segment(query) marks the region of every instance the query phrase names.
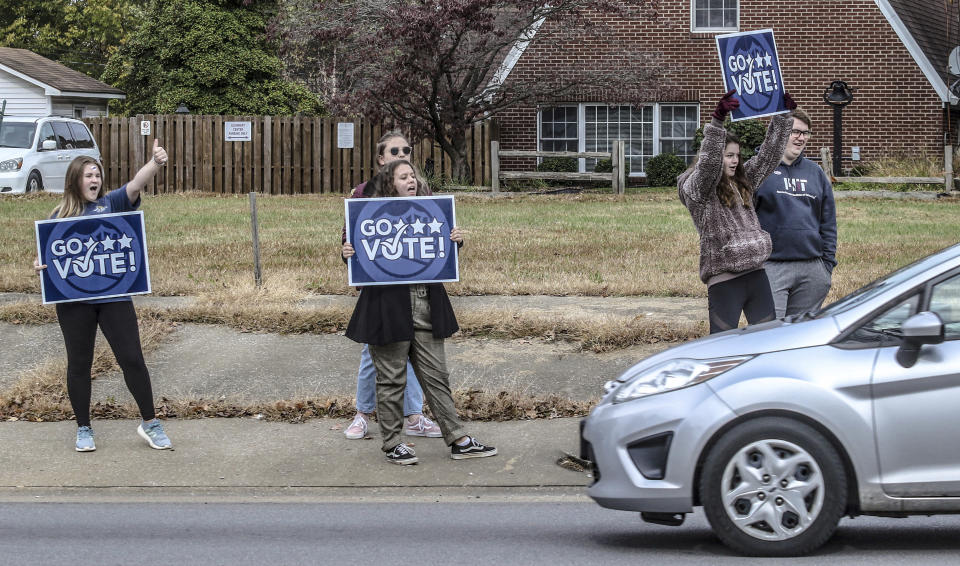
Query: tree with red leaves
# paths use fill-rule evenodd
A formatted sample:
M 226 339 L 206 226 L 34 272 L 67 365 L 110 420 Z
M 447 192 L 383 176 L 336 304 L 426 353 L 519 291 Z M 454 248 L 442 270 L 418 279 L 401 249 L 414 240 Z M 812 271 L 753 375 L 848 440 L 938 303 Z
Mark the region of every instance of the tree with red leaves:
M 290 75 L 321 96 L 331 113 L 362 115 L 376 119 L 391 119 L 416 137 L 428 136 L 434 139 L 451 159 L 453 180 L 469 179 L 465 131 L 472 125 L 516 105 L 558 100 L 580 89 L 597 89 L 618 94 L 618 101 L 639 100 L 656 85 L 663 71 L 656 54 L 622 53 L 597 65 L 597 69 L 583 68 L 568 76 L 555 76 L 548 80 L 503 80 L 508 61 L 529 45 L 561 47 L 587 34 L 603 34 L 611 14 L 625 18 L 653 18 L 658 0 L 632 0 L 629 5 L 612 0 L 362 0 L 280 0 L 280 13 L 271 26 L 271 35 L 280 40 L 282 56 Z

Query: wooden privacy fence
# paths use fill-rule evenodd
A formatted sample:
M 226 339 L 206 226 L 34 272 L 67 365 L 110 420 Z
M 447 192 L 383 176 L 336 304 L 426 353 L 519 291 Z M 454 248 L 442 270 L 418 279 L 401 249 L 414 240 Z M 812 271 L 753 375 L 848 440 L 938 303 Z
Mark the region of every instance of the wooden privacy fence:
M 166 166 L 156 177 L 148 189 L 152 194 L 193 190 L 227 194 L 247 193 L 253 191 L 270 194 L 345 193 L 375 174 L 376 141 L 390 128 L 369 121 L 306 117 L 175 115 L 141 115 L 130 117 L 84 118 L 100 148 L 107 187 L 116 187 L 128 181 L 149 158 L 154 138 L 158 138 L 170 158 Z M 488 147 L 494 127 L 488 122 L 474 125 L 467 133 L 468 159 L 474 185 L 489 185 L 490 156 Z M 451 161 L 431 139 L 414 144 L 413 162 L 428 174 L 450 176 Z M 250 122 L 251 141 L 225 141 L 225 122 Z M 338 149 L 338 123 L 353 123 L 354 148 Z M 141 135 L 141 122 L 150 122 L 150 135 Z
M 623 194 L 625 189 L 625 143 L 621 140 L 614 141 L 612 152 L 558 152 L 515 150 L 500 150 L 498 141 L 494 139 L 491 143 L 491 176 L 493 192 L 499 192 L 500 180 L 535 179 L 564 180 L 589 180 L 610 181 L 614 194 Z M 556 157 L 611 159 L 612 171 L 608 173 L 586 172 L 516 171 L 500 171 L 500 157 Z

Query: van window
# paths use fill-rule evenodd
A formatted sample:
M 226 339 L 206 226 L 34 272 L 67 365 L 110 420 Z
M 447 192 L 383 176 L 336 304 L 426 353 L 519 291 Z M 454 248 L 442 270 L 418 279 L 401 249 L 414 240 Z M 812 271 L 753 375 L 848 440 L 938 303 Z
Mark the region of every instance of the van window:
M 22 123 L 6 121 L 0 125 L 0 147 L 17 148 L 30 148 L 34 138 L 35 127 L 35 123 Z
M 58 144 L 58 149 L 75 149 L 75 142 L 66 122 L 55 121 L 50 123 L 52 123 L 55 134 L 56 133 Z
M 51 140 L 56 141 L 56 136 L 50 123 L 44 123 L 41 127 L 37 148 L 38 151 L 44 151 L 42 147 L 43 142 L 47 140 Z
M 84 124 L 72 122 L 69 122 L 68 125 L 75 141 L 75 147 L 79 149 L 91 149 L 95 146 L 93 140 L 87 128 Z

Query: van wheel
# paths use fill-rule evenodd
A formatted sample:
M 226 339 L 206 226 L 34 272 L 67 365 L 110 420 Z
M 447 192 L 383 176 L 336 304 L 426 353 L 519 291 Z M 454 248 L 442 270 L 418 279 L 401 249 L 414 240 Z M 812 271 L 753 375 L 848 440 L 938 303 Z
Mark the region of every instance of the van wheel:
M 806 554 L 818 548 L 832 536 L 846 508 L 847 485 L 843 462 L 832 445 L 812 427 L 791 419 L 770 417 L 752 420 L 738 425 L 723 435 L 710 451 L 704 462 L 699 489 L 705 513 L 715 533 L 726 545 L 743 554 L 758 556 L 794 556 Z
M 32 171 L 29 176 L 27 180 L 26 187 L 26 192 L 39 192 L 43 190 L 43 184 L 42 179 L 38 171 Z

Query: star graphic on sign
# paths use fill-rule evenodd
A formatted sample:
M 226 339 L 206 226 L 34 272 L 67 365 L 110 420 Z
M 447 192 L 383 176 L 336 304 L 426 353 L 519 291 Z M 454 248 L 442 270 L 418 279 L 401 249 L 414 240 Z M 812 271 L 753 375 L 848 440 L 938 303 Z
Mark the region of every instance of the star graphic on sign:
M 772 65 L 772 54 L 771 56 L 768 52 L 765 58 L 765 63 L 767 67 L 773 66 Z
M 84 243 L 85 246 L 88 250 L 93 247 L 97 244 L 97 243 L 98 242 L 91 237 Z
M 750 68 L 754 59 L 753 58 L 749 53 L 746 59 L 747 63 L 747 67 Z
M 108 234 L 101 242 L 103 250 L 113 250 L 116 240 L 112 239 Z
M 397 223 L 393 225 L 394 229 L 399 232 L 404 229 L 406 225 L 403 220 L 398 220 L 398 222 Z
M 118 240 L 120 245 L 120 249 L 126 249 L 131 247 L 131 243 L 133 239 L 125 234 Z
M 413 234 L 424 234 L 424 228 L 427 224 L 422 223 L 418 217 L 411 225 L 413 228 Z
M 440 229 L 443 224 L 444 223 L 440 222 L 435 218 L 434 217 L 433 222 L 426 224 L 430 227 L 431 233 L 439 233 Z

